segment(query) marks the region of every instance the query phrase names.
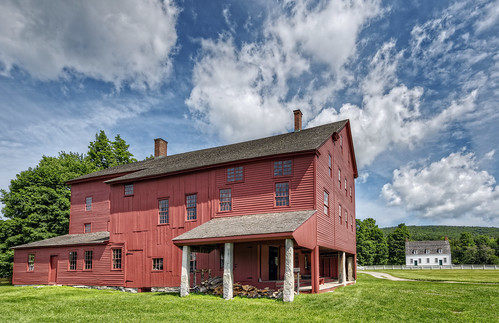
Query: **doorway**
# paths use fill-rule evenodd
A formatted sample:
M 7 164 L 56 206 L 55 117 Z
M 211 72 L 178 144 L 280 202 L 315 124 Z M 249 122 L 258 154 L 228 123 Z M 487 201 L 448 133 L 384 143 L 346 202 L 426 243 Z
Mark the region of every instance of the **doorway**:
M 269 280 L 276 280 L 278 279 L 279 265 L 279 248 L 270 246 L 269 249 Z
M 418 265 L 418 261 L 416 259 L 414 262 L 414 266 L 417 266 Z
M 58 256 L 56 255 L 51 255 L 50 257 L 49 272 L 49 276 L 48 283 L 51 284 L 56 284 L 57 282 L 57 270 Z
M 441 258 L 439 261 L 439 265 L 442 266 L 443 264 Z

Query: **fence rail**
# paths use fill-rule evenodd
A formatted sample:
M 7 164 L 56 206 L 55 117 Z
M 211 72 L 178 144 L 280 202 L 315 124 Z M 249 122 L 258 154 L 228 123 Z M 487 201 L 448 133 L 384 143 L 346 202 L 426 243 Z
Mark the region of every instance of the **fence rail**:
M 483 270 L 499 270 L 499 265 L 453 265 L 431 266 L 417 266 L 395 265 L 373 265 L 371 266 L 357 266 L 357 270 L 381 270 L 388 269 L 414 270 L 437 269 L 462 269 Z

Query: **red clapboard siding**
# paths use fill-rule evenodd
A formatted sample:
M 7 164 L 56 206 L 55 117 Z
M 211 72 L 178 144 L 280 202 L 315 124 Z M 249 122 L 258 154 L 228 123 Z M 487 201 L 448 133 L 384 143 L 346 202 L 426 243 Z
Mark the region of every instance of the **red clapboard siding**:
M 100 181 L 95 181 L 83 183 L 73 184 L 71 190 L 71 201 L 69 234 L 75 234 L 84 233 L 84 224 L 90 223 L 92 232 L 108 231 L 108 222 L 110 218 L 110 204 L 109 200 L 110 190 L 110 186 Z M 85 210 L 85 203 L 86 197 L 92 197 L 92 204 L 90 212 Z
M 349 137 L 347 131 L 347 127 L 342 129 L 338 135 L 343 138 L 343 148 L 340 144 L 340 139 L 334 141 L 331 137 L 319 150 L 319 155 L 316 159 L 317 171 L 316 169 L 317 183 L 316 189 L 317 207 L 317 226 L 318 244 L 322 246 L 355 254 L 356 253 L 355 240 L 355 192 L 353 163 L 350 150 Z M 329 191 L 329 216 L 324 214 L 324 190 Z M 330 153 L 332 157 L 332 173 L 330 177 L 329 173 L 329 167 L 328 156 Z M 341 169 L 341 187 L 338 186 L 338 169 Z M 342 223 L 339 222 L 339 204 L 342 208 Z M 345 209 L 348 214 L 348 229 L 345 220 Z M 347 190 L 345 190 L 344 185 L 345 177 L 347 180 Z M 352 198 L 350 198 L 349 191 L 350 185 L 352 188 Z M 351 220 L 350 216 L 353 216 L 353 228 Z
M 63 247 L 28 249 L 16 249 L 14 259 L 14 271 L 13 284 L 49 284 L 50 256 L 57 256 L 57 278 L 55 283 L 69 285 L 81 285 L 123 286 L 124 282 L 124 270 L 111 270 L 111 247 L 107 245 L 93 245 L 89 246 Z M 84 270 L 84 256 L 86 250 L 93 250 L 92 270 Z M 77 251 L 77 268 L 74 272 L 69 270 L 69 265 L 68 260 L 70 251 Z M 28 254 L 35 253 L 35 258 L 34 271 L 28 272 L 27 267 Z

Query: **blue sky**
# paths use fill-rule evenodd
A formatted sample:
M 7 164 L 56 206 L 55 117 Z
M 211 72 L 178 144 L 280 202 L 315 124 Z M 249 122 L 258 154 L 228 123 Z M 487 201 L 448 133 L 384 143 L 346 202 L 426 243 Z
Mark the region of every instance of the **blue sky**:
M 86 152 L 88 144 L 101 128 L 111 137 L 120 134 L 130 145 L 130 149 L 138 160 L 153 153 L 153 138 L 161 137 L 169 141 L 168 153 L 172 154 L 282 133 L 292 130 L 292 110 L 299 108 L 303 111 L 305 128 L 347 118 L 351 120 L 360 175 L 356 182 L 357 218 L 373 217 L 381 227 L 400 223 L 499 226 L 498 154 L 499 150 L 499 1 L 187 1 L 33 1 L 1 1 L 0 10 L 0 188 L 8 189 L 9 181 L 19 172 L 37 164 L 42 155 L 54 156 L 60 151 Z

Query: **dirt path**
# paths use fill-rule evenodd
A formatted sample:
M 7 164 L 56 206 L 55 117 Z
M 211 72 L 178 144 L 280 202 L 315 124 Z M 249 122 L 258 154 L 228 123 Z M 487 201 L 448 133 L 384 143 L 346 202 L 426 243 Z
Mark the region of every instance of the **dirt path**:
M 380 272 L 361 271 L 358 272 L 368 274 L 376 278 L 382 279 L 386 279 L 394 281 L 416 281 L 414 280 L 395 277 L 389 274 Z

